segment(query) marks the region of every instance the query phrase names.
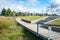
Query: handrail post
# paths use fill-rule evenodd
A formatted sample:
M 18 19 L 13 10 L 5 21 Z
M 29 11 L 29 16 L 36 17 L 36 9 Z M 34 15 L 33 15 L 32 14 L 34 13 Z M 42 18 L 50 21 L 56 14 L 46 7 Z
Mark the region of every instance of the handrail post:
M 39 37 L 39 24 L 37 22 L 37 34 Z
M 48 40 L 51 40 L 51 26 L 49 26 L 48 29 Z

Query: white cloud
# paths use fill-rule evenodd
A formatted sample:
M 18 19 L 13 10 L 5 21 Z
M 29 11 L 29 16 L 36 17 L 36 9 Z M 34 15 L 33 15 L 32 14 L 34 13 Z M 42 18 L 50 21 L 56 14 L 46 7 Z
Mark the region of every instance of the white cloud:
M 14 2 L 16 1 L 14 0 L 1 0 L 0 3 L 0 12 L 3 8 L 7 8 L 5 9 L 10 8 L 11 10 L 20 11 L 27 12 L 25 11 L 33 13 L 32 12 L 34 13 L 35 11 L 36 13 L 40 12 L 40 10 L 35 8 L 27 8 L 23 5 L 25 4 L 26 4 L 26 3 L 22 1 L 17 4 L 13 3 Z M 27 4 L 30 4 L 35 5 L 39 3 L 39 2 L 36 1 L 38 0 L 27 0 Z
M 55 4 L 60 4 L 60 0 L 50 0 Z
M 60 4 L 60 0 L 55 0 L 56 5 L 57 4 Z
M 20 11 L 24 8 L 23 6 L 23 2 L 18 3 L 20 4 L 16 4 L 12 3 L 15 1 L 13 0 L 14 1 L 10 0 L 3 0 L 1 1 L 0 2 L 0 12 L 3 8 L 7 8 L 5 9 L 10 8 L 11 10 Z
M 54 4 L 54 8 L 53 13 L 58 13 L 56 14 L 60 13 L 60 12 L 59 12 L 55 10 L 60 10 L 60 0 L 51 0 L 51 3 Z M 49 14 L 51 14 L 51 9 L 50 7 Z
M 34 6 L 39 4 L 40 2 L 41 4 L 41 1 L 35 0 L 27 0 L 27 3 L 25 4 L 29 5 L 32 4 L 30 5 L 34 5 Z

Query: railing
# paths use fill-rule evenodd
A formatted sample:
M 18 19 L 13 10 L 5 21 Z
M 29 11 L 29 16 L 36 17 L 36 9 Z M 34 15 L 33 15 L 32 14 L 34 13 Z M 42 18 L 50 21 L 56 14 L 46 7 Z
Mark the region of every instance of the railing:
M 38 25 L 47 25 L 48 27 L 49 28 L 45 30 L 47 30 L 47 33 L 42 33 L 46 35 L 44 36 L 48 38 L 48 40 L 50 40 L 54 38 L 54 36 L 56 36 L 60 37 L 59 35 L 60 35 L 59 33 L 54 33 L 52 30 L 52 26 L 60 26 L 60 25 L 56 25 L 46 24 L 41 24 L 37 23 L 37 35 L 39 36 L 41 34 L 38 34 L 42 32 L 38 30 L 40 29 L 38 28 L 42 28 Z M 52 32 L 53 32 L 53 33 L 52 34 Z M 56 35 L 53 35 L 54 34 Z

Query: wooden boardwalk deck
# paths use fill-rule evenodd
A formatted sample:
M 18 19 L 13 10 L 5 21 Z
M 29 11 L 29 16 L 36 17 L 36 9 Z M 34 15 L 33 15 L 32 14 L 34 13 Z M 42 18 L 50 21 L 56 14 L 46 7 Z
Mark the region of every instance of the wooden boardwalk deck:
M 48 33 L 49 32 L 48 29 L 44 29 L 45 28 L 39 27 L 39 31 L 37 35 L 37 24 L 26 23 L 26 22 L 21 21 L 21 19 L 18 18 L 16 18 L 16 20 L 19 24 L 23 25 L 26 28 L 29 30 L 34 34 L 40 37 L 39 35 L 43 36 L 43 37 L 48 39 L 49 36 Z M 51 38 L 52 40 L 60 40 L 60 33 L 59 32 L 51 31 Z M 38 34 L 40 34 L 38 35 Z

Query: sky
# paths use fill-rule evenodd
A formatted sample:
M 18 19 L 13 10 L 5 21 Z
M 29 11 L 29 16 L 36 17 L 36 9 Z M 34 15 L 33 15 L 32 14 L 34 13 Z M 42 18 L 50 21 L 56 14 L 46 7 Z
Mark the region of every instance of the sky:
M 44 13 L 48 6 L 50 6 L 50 4 L 52 1 L 50 0 L 1 0 L 0 3 L 0 13 L 3 8 L 4 8 L 8 9 L 9 7 L 12 11 L 15 10 L 17 12 L 21 11 L 22 12 L 28 12 L 35 13 L 33 12 L 38 13 L 39 13 L 43 10 L 45 11 L 43 11 Z M 60 4 L 60 0 L 53 0 L 53 4 L 54 2 L 56 4 Z M 59 6 L 58 8 L 60 8 Z

